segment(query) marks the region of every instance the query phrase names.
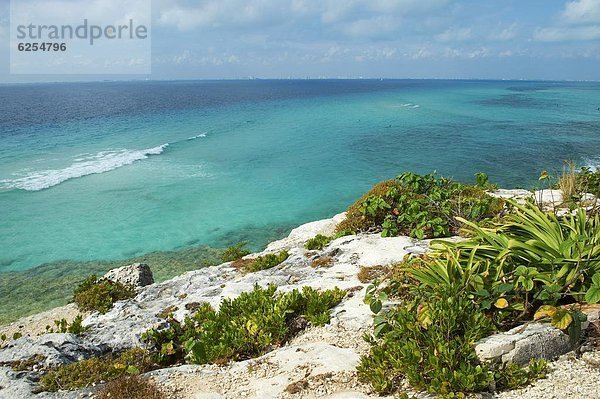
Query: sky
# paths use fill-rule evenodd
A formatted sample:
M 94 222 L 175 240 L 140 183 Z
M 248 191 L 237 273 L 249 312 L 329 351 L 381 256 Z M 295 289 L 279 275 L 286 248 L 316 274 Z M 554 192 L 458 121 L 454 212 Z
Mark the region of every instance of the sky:
M 0 0 L 0 82 L 118 79 L 233 79 L 254 77 L 263 78 L 414 78 L 600 80 L 600 0 L 230 0 L 152 0 L 152 73 L 147 75 L 87 75 L 84 65 L 80 68 L 81 75 L 13 75 L 9 74 L 10 1 Z M 53 1 L 57 13 L 73 11 L 75 3 L 98 6 L 118 17 L 124 0 L 12 0 L 20 3 Z

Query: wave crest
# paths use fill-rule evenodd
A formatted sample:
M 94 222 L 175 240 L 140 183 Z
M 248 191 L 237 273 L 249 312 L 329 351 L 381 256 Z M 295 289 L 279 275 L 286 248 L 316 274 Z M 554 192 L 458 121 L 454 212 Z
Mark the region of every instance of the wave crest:
M 105 173 L 147 158 L 153 155 L 159 155 L 169 146 L 169 142 L 160 146 L 141 150 L 125 150 L 103 151 L 96 154 L 75 159 L 73 164 L 63 169 L 54 169 L 32 172 L 23 177 L 12 179 L 0 180 L 0 188 L 7 189 L 20 189 L 30 191 L 38 191 L 52 187 L 68 180 L 94 174 Z

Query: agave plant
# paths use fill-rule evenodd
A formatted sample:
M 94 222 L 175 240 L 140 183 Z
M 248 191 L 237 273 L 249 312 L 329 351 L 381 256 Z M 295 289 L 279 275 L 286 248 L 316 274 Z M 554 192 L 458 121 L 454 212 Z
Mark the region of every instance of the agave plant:
M 492 228 L 484 228 L 474 223 L 461 219 L 465 226 L 464 231 L 472 238 L 459 242 L 435 241 L 434 248 L 441 253 L 456 253 L 460 264 L 467 270 L 472 269 L 473 263 L 488 262 L 483 277 L 493 287 L 503 284 L 511 284 L 516 291 L 535 294 L 535 299 L 555 302 L 562 296 L 571 296 L 579 301 L 585 299 L 589 302 L 600 302 L 598 290 L 595 283 L 600 277 L 594 277 L 600 270 L 600 221 L 598 215 L 589 216 L 583 208 L 579 208 L 572 214 L 561 217 L 543 211 L 533 204 L 521 205 L 511 201 L 515 211 L 508 215 L 503 224 L 499 224 Z M 440 267 L 432 265 L 434 269 Z

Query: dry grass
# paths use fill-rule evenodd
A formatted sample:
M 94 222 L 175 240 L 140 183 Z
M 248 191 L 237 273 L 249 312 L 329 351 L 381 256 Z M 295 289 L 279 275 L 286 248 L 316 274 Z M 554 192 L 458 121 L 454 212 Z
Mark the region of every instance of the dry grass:
M 247 269 L 254 261 L 254 259 L 240 259 L 233 261 L 232 266 L 232 267 L 242 270 L 243 270 Z
M 171 315 L 178 310 L 178 307 L 174 305 L 170 305 L 157 314 L 157 317 L 164 319 Z
M 372 266 L 369 267 L 365 266 L 361 267 L 361 268 L 357 274 L 359 281 L 364 284 L 374 281 L 376 279 L 386 276 L 389 272 L 389 267 L 380 265 Z
M 95 398 L 100 399 L 167 399 L 166 394 L 160 390 L 156 384 L 144 378 L 134 375 L 127 375 L 108 383 L 103 387 Z
M 322 256 L 312 260 L 311 265 L 314 268 L 323 268 L 330 267 L 333 263 L 333 258 L 330 256 Z
M 565 161 L 562 174 L 559 179 L 558 184 L 560 190 L 562 191 L 563 201 L 567 201 L 571 199 L 577 195 L 577 176 L 575 163 L 572 161 Z

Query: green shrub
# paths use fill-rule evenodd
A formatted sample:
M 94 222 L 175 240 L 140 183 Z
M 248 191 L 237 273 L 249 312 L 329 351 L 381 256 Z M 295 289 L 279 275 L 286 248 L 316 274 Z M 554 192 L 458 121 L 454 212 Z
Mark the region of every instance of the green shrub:
M 229 247 L 225 249 L 221 255 L 222 262 L 232 262 L 242 258 L 251 252 L 246 248 L 247 242 L 241 242 L 237 244 Z
M 344 231 L 361 232 L 367 232 L 373 230 L 378 229 L 385 217 L 384 213 L 375 217 L 366 217 L 361 211 L 362 204 L 371 196 L 376 196 L 383 197 L 396 184 L 395 180 L 389 180 L 379 183 L 374 186 L 358 200 L 347 209 L 347 215 L 345 219 L 336 226 L 336 234 Z
M 394 179 L 378 184 L 348 209 L 346 219 L 337 226 L 337 231 L 348 230 L 363 232 L 380 231 L 384 237 L 403 235 L 419 238 L 445 237 L 457 233 L 461 225 L 457 218 L 461 217 L 474 222 L 497 216 L 503 211 L 503 201 L 488 195 L 486 190 L 489 185 L 486 174 L 477 174 L 477 185 L 472 186 L 454 182 L 449 179 L 436 177 L 435 173 L 424 175 L 418 175 L 411 173 L 405 173 Z
M 388 310 L 383 310 L 381 301 L 386 299 L 386 294 L 375 291 L 373 286 L 368 288 L 366 300 L 376 314 L 374 321 L 374 333 L 365 337 L 371 345 L 370 354 L 362 356 L 358 368 L 359 378 L 371 384 L 374 390 L 382 394 L 394 393 L 402 386 L 405 378 L 413 388 L 439 394 L 443 397 L 464 397 L 464 393 L 486 391 L 493 385 L 497 390 L 518 388 L 544 376 L 546 368 L 545 361 L 532 361 L 527 369 L 514 365 L 503 366 L 480 363 L 474 349 L 475 343 L 496 329 L 477 301 L 458 284 L 412 287 L 413 292 L 410 301 Z
M 536 359 L 530 361 L 527 367 L 523 368 L 513 363 L 497 366 L 494 372 L 495 385 L 497 390 L 508 390 L 517 389 L 528 385 L 534 381 L 545 377 L 547 370 L 547 363 L 544 359 L 534 360 Z
M 83 282 L 75 289 L 73 299 L 80 310 L 87 311 L 97 311 L 104 314 L 110 310 L 116 301 L 128 299 L 134 297 L 136 293 L 134 288 L 123 284 L 119 282 L 114 282 L 107 280 L 98 279 L 94 274 Z
M 600 197 L 600 169 L 593 171 L 589 168 L 582 168 L 576 177 L 576 188 L 579 193 L 590 193 L 596 196 L 596 197 Z
M 231 361 L 247 359 L 261 355 L 282 344 L 298 331 L 303 324 L 302 320 L 317 325 L 326 324 L 330 319 L 329 311 L 341 301 L 345 294 L 344 290 L 336 289 L 321 292 L 305 286 L 302 291 L 295 290 L 288 293 L 277 293 L 275 284 L 264 289 L 256 285 L 253 291 L 243 293 L 235 299 L 224 299 L 217 312 L 208 304 L 202 304 L 193 316 L 187 317 L 182 324 L 173 318 L 168 318 L 168 328 L 147 331 L 142 337 L 156 353 L 157 359 L 162 364 L 169 365 L 186 360 L 196 364 L 214 363 L 221 364 Z
M 54 327 L 47 325 L 45 329 L 46 329 L 46 333 L 67 333 L 79 335 L 83 334 L 87 329 L 82 325 L 83 317 L 78 314 L 70 324 L 66 319 L 54 320 Z
M 41 390 L 54 392 L 60 390 L 76 390 L 90 386 L 101 381 L 110 381 L 128 374 L 137 374 L 146 372 L 156 368 L 150 355 L 147 351 L 140 348 L 133 348 L 122 353 L 118 356 L 110 356 L 102 358 L 92 358 L 83 360 L 67 365 L 62 365 L 55 369 L 49 371 L 40 378 L 40 386 Z
M 310 239 L 305 243 L 304 247 L 309 250 L 321 250 L 326 246 L 332 241 L 334 237 L 332 236 L 326 236 L 319 234 L 316 235 L 316 236 Z
M 354 235 L 355 233 L 354 231 L 347 229 L 338 231 L 336 234 L 329 236 L 325 236 L 321 234 L 318 234 L 314 237 L 310 239 L 305 243 L 304 247 L 309 250 L 321 250 L 331 242 L 341 237 L 350 235 Z
M 472 301 L 453 287 L 441 286 L 434 290 L 423 290 L 417 298 L 404 306 L 391 309 L 375 318 L 377 334 L 366 338 L 372 346 L 369 354 L 362 357 L 358 368 L 359 376 L 362 380 L 370 383 L 377 392 L 387 394 L 396 392 L 405 377 L 413 388 L 446 395 L 452 392 L 473 392 L 487 389 L 492 379 L 492 375 L 486 367 L 479 364 L 474 349 L 474 343 L 489 334 L 493 329 L 492 324 Z
M 280 264 L 284 261 L 289 257 L 289 254 L 285 249 L 277 254 L 268 254 L 258 257 L 250 262 L 246 267 L 246 271 L 253 272 L 269 269 L 276 266 Z

